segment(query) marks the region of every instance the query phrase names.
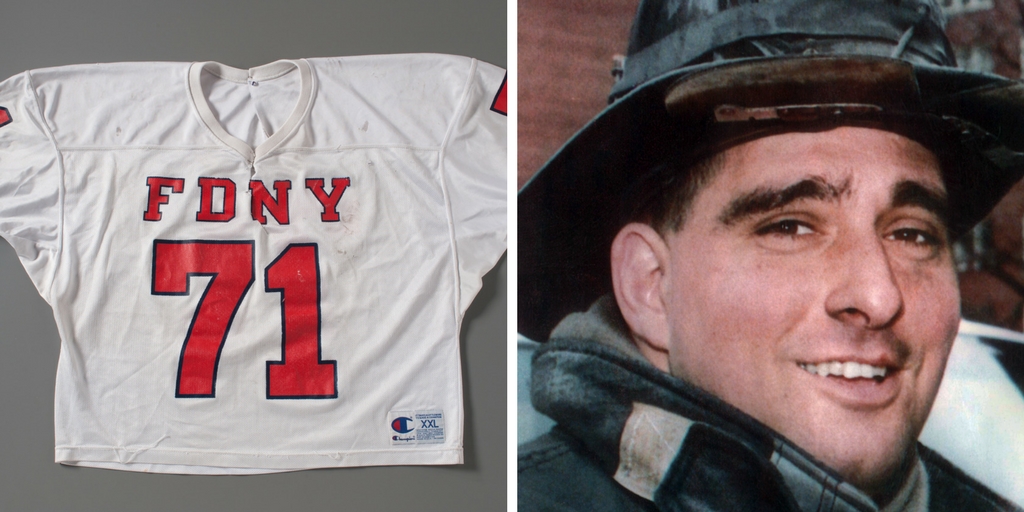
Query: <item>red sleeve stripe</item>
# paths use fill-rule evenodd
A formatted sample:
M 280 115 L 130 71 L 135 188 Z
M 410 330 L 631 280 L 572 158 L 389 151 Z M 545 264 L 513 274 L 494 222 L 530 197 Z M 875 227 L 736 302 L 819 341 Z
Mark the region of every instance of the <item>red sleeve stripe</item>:
M 490 110 L 507 116 L 507 72 L 501 84 L 501 85 L 494 98 L 491 105 Z

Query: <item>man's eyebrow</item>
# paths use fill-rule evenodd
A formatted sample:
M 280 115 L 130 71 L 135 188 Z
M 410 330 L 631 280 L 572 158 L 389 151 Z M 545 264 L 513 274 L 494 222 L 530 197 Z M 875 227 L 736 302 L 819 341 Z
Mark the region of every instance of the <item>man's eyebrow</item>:
M 948 224 L 949 199 L 946 192 L 937 188 L 925 185 L 919 182 L 909 180 L 905 180 L 897 183 L 893 189 L 892 202 L 892 207 L 911 206 L 916 206 L 924 209 L 936 215 L 944 224 Z
M 808 199 L 833 201 L 849 191 L 849 181 L 834 186 L 821 177 L 815 176 L 798 182 L 783 188 L 771 188 L 761 187 L 740 196 L 730 201 L 718 218 L 719 222 L 726 225 L 731 225 L 743 219 L 782 208 L 787 205 L 799 200 Z

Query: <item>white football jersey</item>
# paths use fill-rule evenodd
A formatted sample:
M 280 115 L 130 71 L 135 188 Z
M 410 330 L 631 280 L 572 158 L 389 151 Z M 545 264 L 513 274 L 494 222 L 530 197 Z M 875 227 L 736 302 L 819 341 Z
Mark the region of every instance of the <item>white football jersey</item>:
M 336 466 L 462 463 L 463 431 L 459 332 L 464 313 L 506 246 L 506 131 L 504 70 L 469 58 L 438 55 L 394 55 L 280 61 L 246 71 L 214 63 L 132 63 L 81 65 L 28 71 L 0 83 L 0 233 L 14 248 L 41 296 L 52 306 L 61 339 L 55 398 L 55 459 L 63 464 L 144 471 L 186 473 L 256 473 Z

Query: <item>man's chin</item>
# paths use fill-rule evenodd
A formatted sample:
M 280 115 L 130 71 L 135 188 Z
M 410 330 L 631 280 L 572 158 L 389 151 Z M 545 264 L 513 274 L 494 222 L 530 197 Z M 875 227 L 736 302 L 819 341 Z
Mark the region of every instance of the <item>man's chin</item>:
M 809 451 L 826 465 L 840 474 L 844 480 L 870 496 L 880 505 L 884 505 L 900 490 L 916 460 L 916 445 L 911 438 L 893 439 L 884 439 L 892 432 L 872 433 L 867 427 L 843 432 L 830 431 L 828 435 L 814 436 L 821 444 L 801 445 L 798 439 L 793 440 Z
M 885 461 L 883 463 L 852 465 L 845 468 L 836 468 L 846 481 L 871 497 L 880 506 L 884 506 L 900 491 L 910 473 L 916 458 L 911 455 L 906 455 L 897 460 Z

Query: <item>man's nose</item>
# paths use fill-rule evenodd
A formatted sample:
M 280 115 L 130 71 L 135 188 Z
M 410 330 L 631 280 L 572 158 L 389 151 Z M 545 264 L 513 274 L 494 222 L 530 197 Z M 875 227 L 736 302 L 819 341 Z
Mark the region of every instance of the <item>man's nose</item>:
M 877 329 L 889 326 L 903 313 L 903 300 L 901 288 L 882 239 L 874 235 L 851 238 L 833 250 L 833 285 L 825 304 L 828 314 L 840 321 L 871 329 Z

